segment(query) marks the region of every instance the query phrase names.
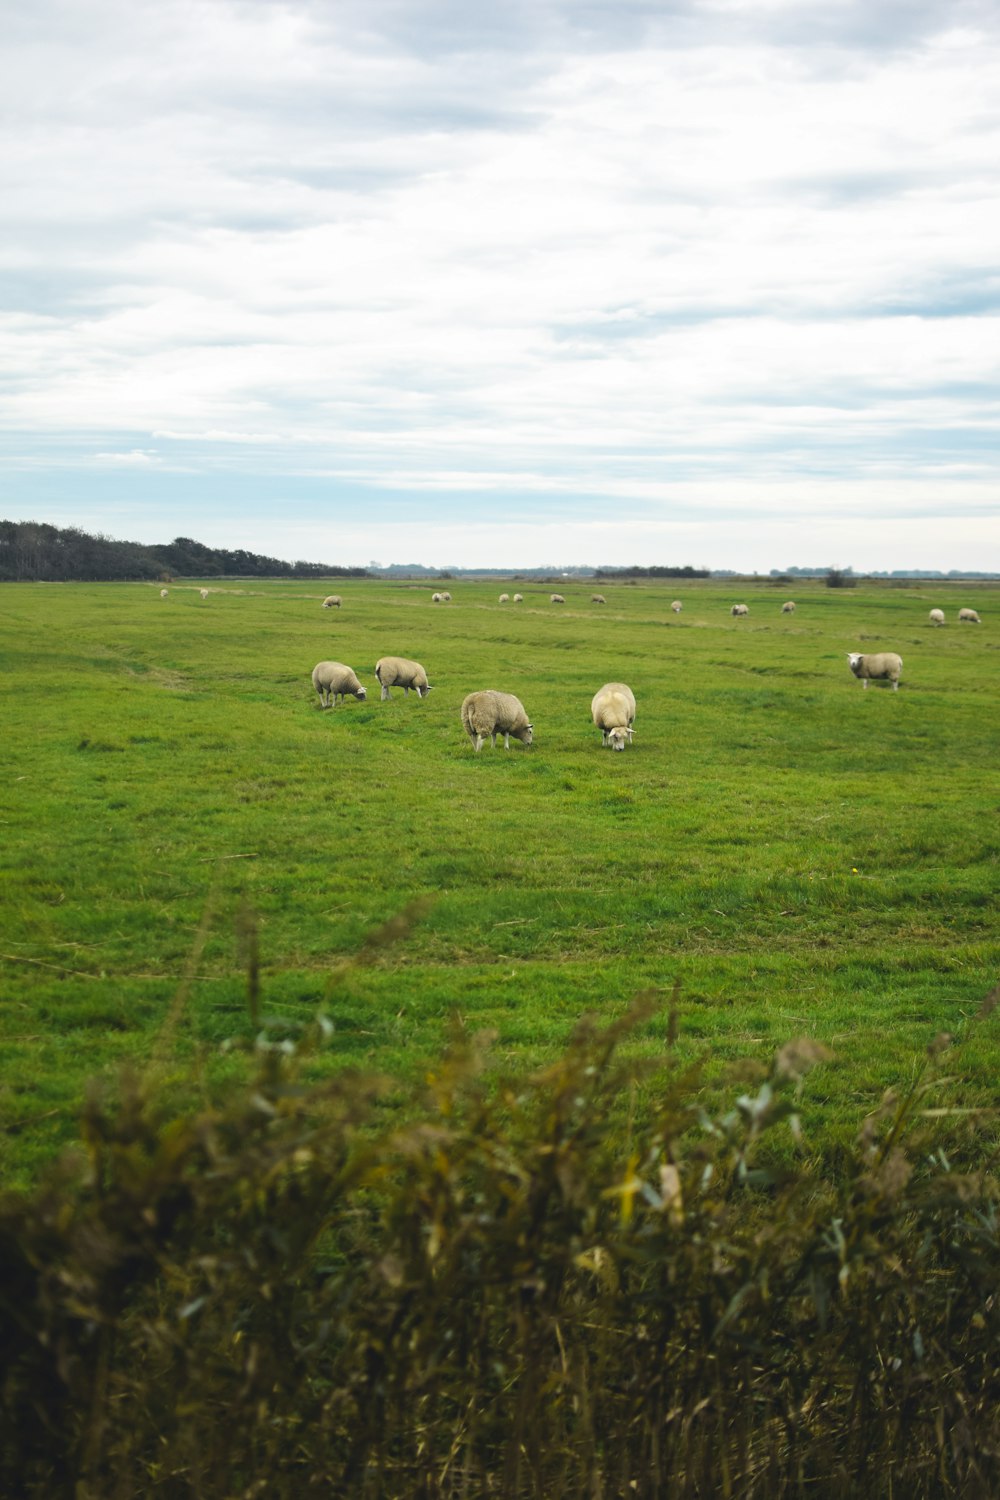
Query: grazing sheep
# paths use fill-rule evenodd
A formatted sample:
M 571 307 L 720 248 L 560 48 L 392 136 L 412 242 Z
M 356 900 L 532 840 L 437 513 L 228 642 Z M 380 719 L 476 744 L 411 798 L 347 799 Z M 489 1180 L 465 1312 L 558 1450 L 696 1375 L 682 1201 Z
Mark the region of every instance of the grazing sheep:
M 513 596 L 513 602 L 518 603 L 523 602 L 523 594 L 519 593 L 515 593 Z
M 550 594 L 550 601 L 554 604 L 565 604 L 565 598 L 561 594 L 555 593 Z
M 312 681 L 314 689 L 319 693 L 322 707 L 328 707 L 336 704 L 338 697 L 342 702 L 345 694 L 351 694 L 361 701 L 366 700 L 366 690 L 350 666 L 334 661 L 321 661 L 312 670 Z
M 509 594 L 505 592 L 500 594 L 498 602 L 502 604 L 509 602 L 510 597 Z
M 160 590 L 160 598 L 168 598 L 168 589 L 164 588 Z
M 959 610 L 958 616 L 959 622 L 967 622 L 980 624 L 981 620 L 976 610 L 971 608 L 963 608 Z
M 602 746 L 608 746 L 615 751 L 623 751 L 627 743 L 631 743 L 633 735 L 633 725 L 636 709 L 635 698 L 630 688 L 625 683 L 613 682 L 604 685 L 593 697 L 591 707 L 593 723 L 602 730 Z
M 939 608 L 935 608 L 930 610 L 928 618 L 930 622 L 938 626 L 945 624 L 945 616 L 943 611 Z
M 413 687 L 420 698 L 426 697 L 431 690 L 424 667 L 416 661 L 392 656 L 380 658 L 375 667 L 375 674 L 381 685 L 381 697 L 383 701 L 392 697 L 388 689 L 392 686 L 401 686 L 404 690 L 404 696 L 408 696 L 409 689 Z
M 747 616 L 749 612 L 748 606 L 745 604 L 734 604 L 731 609 L 731 616 Z
M 793 614 L 796 609 L 796 604 L 792 601 L 787 601 L 782 606 L 781 612 L 784 613 Z
M 898 690 L 899 681 L 903 664 L 900 655 L 890 652 L 881 652 L 872 654 L 848 653 L 849 667 L 853 674 L 862 681 L 863 687 L 867 690 L 868 680 L 890 680 L 894 691 Z
M 670 607 L 671 611 L 675 613 L 680 613 L 682 610 L 682 602 L 679 600 L 675 600 L 671 602 Z
M 441 593 L 440 598 L 441 602 L 451 602 L 452 598 L 450 592 L 446 591 Z
M 331 608 L 340 608 L 342 604 L 341 596 L 337 595 L 330 595 L 323 600 L 322 606 L 324 609 Z
M 209 595 L 209 589 L 203 588 L 199 590 L 200 599 L 204 600 L 208 599 Z
M 601 594 L 592 594 L 591 598 L 591 602 L 598 604 L 606 604 L 606 598 Z
M 432 595 L 432 604 L 440 604 L 442 601 L 442 595 L 437 592 Z
M 503 735 L 505 749 L 509 749 L 509 740 L 511 736 L 528 746 L 532 743 L 533 728 L 519 699 L 511 694 L 493 690 L 471 692 L 464 700 L 461 707 L 462 724 L 474 743 L 476 752 L 480 751 L 487 735 L 494 749 L 498 733 Z

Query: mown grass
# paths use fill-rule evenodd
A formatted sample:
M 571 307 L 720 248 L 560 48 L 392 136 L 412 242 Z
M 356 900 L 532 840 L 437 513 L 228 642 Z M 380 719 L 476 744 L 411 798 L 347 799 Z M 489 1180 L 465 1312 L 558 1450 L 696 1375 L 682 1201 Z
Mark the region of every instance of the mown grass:
M 451 583 L 452 606 L 432 607 L 429 588 L 373 582 L 344 584 L 344 609 L 321 611 L 322 584 L 221 584 L 203 604 L 195 586 L 101 585 L 6 585 L 0 595 L 5 757 L 0 855 L 3 902 L 0 1104 L 6 1170 L 23 1181 L 71 1134 L 87 1077 L 153 1053 L 204 917 L 207 923 L 185 1007 L 159 1066 L 205 1087 L 243 1065 L 218 1045 L 247 1025 L 237 914 L 247 903 L 259 919 L 265 1010 L 295 1022 L 324 1007 L 336 1027 L 331 1059 L 413 1076 L 439 1054 L 453 1018 L 498 1032 L 497 1055 L 527 1063 L 553 1055 L 583 1011 L 618 1015 L 638 988 L 681 984 L 680 1054 L 765 1058 L 788 1036 L 809 1033 L 837 1054 L 809 1083 L 820 1134 L 841 1139 L 939 1030 L 958 1036 L 997 976 L 998 588 L 755 585 L 606 585 L 607 607 L 590 605 L 590 587 L 568 583 L 564 608 L 548 604 L 548 588 L 526 586 L 523 606 L 497 604 L 498 585 Z M 458 719 L 464 694 L 491 685 L 518 693 L 535 722 L 535 745 L 474 755 Z M 588 714 L 593 691 L 623 677 L 638 697 L 635 744 L 623 756 L 603 751 Z M 328 657 L 351 663 L 369 687 L 369 700 L 321 712 L 308 678 L 315 661 Z M 418 896 L 431 901 L 407 941 L 360 967 L 342 966 L 369 931 Z M 372 668 L 386 652 L 425 662 L 434 692 L 381 704 Z M 898 649 L 905 662 L 901 691 L 862 689 L 845 667 L 849 650 Z M 1000 1058 L 995 1026 L 981 1028 L 959 1054 L 970 1098 L 992 1093 Z M 961 603 L 979 608 L 982 627 L 954 623 Z M 663 1041 L 654 1025 L 634 1044 L 655 1051 Z M 925 617 L 938 603 L 951 623 L 935 630 Z M 728 616 L 735 598 L 750 603 L 748 620 Z M 797 614 L 780 616 L 783 598 L 797 598 Z

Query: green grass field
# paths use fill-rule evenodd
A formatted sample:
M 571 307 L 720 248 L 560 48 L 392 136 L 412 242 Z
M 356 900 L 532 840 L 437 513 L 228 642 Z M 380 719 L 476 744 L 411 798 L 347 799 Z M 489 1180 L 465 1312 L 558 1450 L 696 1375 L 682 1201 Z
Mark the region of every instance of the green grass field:
M 806 1085 L 819 1137 L 846 1138 L 889 1083 L 905 1080 L 938 1031 L 963 1039 L 952 1064 L 965 1100 L 993 1099 L 1000 1063 L 999 1013 L 978 1027 L 971 1019 L 997 978 L 1000 587 L 723 584 L 669 582 L 601 585 L 607 606 L 590 604 L 591 585 L 565 583 L 566 606 L 551 606 L 547 586 L 451 583 L 452 605 L 431 606 L 431 587 L 378 582 L 217 584 L 203 603 L 196 584 L 150 585 L 5 585 L 0 593 L 3 717 L 0 1125 L 8 1180 L 27 1181 L 72 1133 L 87 1079 L 155 1056 L 164 1079 L 203 1087 L 244 1065 L 219 1045 L 249 1028 L 239 933 L 245 904 L 259 919 L 264 1011 L 293 1023 L 325 1009 L 335 1029 L 320 1068 L 349 1064 L 417 1077 L 440 1052 L 454 1022 L 495 1029 L 499 1060 L 551 1057 L 583 1011 L 617 1015 L 638 988 L 680 986 L 680 1055 L 707 1057 L 709 1077 L 732 1058 L 763 1058 L 794 1034 L 821 1038 L 836 1054 Z M 516 692 L 535 723 L 535 744 L 474 754 L 458 718 L 463 695 L 484 686 Z M 638 701 L 635 744 L 622 755 L 603 750 L 588 713 L 592 693 L 609 678 L 630 682 Z M 369 699 L 322 712 L 308 678 L 323 657 L 349 662 L 369 688 Z M 435 690 L 380 703 L 373 663 L 388 652 L 421 659 Z M 406 939 L 361 967 L 343 965 L 372 929 L 423 895 L 431 904 Z M 846 669 L 847 650 L 898 650 L 905 661 L 901 691 L 861 686 Z M 654 1022 L 635 1045 L 662 1052 L 665 1026 Z M 957 625 L 960 604 L 979 608 L 982 627 Z M 502 587 L 524 589 L 524 605 L 497 604 Z M 341 611 L 319 608 L 331 586 L 345 598 Z M 926 623 L 932 604 L 946 609 L 946 629 Z M 749 619 L 729 617 L 736 598 L 750 604 Z

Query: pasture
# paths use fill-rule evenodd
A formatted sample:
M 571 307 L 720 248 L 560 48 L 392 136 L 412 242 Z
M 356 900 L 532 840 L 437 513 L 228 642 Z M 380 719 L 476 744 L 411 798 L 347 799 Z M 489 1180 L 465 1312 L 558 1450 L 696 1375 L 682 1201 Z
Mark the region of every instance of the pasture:
M 8 1181 L 28 1181 L 73 1131 L 86 1081 L 128 1064 L 154 1068 L 167 1086 L 205 1091 L 246 1064 L 221 1044 L 248 1033 L 245 928 L 259 926 L 263 1013 L 290 1027 L 325 1012 L 333 1037 L 314 1069 L 354 1066 L 418 1078 L 435 1063 L 454 1025 L 495 1031 L 497 1065 L 550 1058 L 583 1012 L 617 1015 L 640 988 L 680 986 L 678 1055 L 705 1059 L 709 1080 L 735 1060 L 768 1058 L 790 1036 L 812 1035 L 835 1055 L 805 1083 L 817 1142 L 847 1141 L 887 1085 L 906 1081 L 938 1032 L 954 1036 L 952 1103 L 994 1099 L 1000 1012 L 974 1025 L 975 1012 L 998 978 L 997 904 L 1000 587 L 748 584 L 702 581 L 596 585 L 609 602 L 591 605 L 591 584 L 563 581 L 564 607 L 549 604 L 550 587 L 524 583 L 222 582 L 172 584 L 164 600 L 158 584 L 5 585 L 0 593 L 3 712 L 0 1136 Z M 535 744 L 474 753 L 458 719 L 463 696 L 485 686 L 517 693 L 534 722 Z M 588 712 L 592 693 L 608 679 L 628 681 L 638 700 L 634 744 L 621 755 L 603 749 Z M 381 703 L 372 667 L 387 652 L 425 664 L 434 691 Z M 309 673 L 325 657 L 353 665 L 369 698 L 321 711 Z M 898 650 L 905 664 L 899 693 L 852 678 L 846 652 Z M 403 941 L 348 964 L 368 934 L 419 897 L 428 904 Z M 632 1045 L 662 1054 L 666 1021 L 649 1022 Z M 982 626 L 959 626 L 959 605 L 978 608 Z M 523 591 L 524 604 L 497 604 L 500 590 Z M 333 587 L 345 600 L 339 611 L 319 607 Z M 926 617 L 939 604 L 950 622 L 937 630 Z M 745 620 L 728 614 L 737 598 L 751 607 Z M 451 605 L 430 604 L 438 587 L 451 590 Z

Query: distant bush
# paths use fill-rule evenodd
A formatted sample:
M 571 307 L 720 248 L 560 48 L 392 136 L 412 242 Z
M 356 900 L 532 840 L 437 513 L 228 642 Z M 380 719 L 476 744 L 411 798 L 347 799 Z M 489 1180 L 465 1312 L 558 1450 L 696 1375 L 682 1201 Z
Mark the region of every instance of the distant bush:
M 902 1097 L 885 1099 L 836 1173 L 803 1152 L 797 1166 L 769 1166 L 765 1146 L 779 1124 L 800 1140 L 798 1087 L 824 1050 L 806 1040 L 783 1046 L 770 1071 L 718 1119 L 698 1111 L 698 1073 L 668 1066 L 644 1082 L 654 1100 L 640 1129 L 624 1110 L 637 1077 L 618 1044 L 654 1013 L 643 1003 L 606 1031 L 582 1024 L 560 1061 L 531 1077 L 486 1083 L 480 1043 L 456 1040 L 407 1125 L 379 1125 L 380 1082 L 347 1074 L 308 1088 L 281 1044 L 262 1043 L 259 1077 L 224 1107 L 172 1118 L 138 1082 L 125 1086 L 115 1107 L 92 1098 L 83 1119 L 85 1163 L 0 1209 L 0 1347 L 4 1351 L 0 1477 L 4 1495 L 84 1500 L 149 1497 L 510 1497 L 847 1497 L 988 1495 L 1000 1489 L 1000 1258 L 997 1181 L 991 1167 L 961 1172 L 929 1134 L 931 1063 Z
M 854 588 L 857 584 L 857 579 L 850 569 L 843 570 L 837 569 L 830 569 L 825 578 L 825 583 L 828 588 Z

